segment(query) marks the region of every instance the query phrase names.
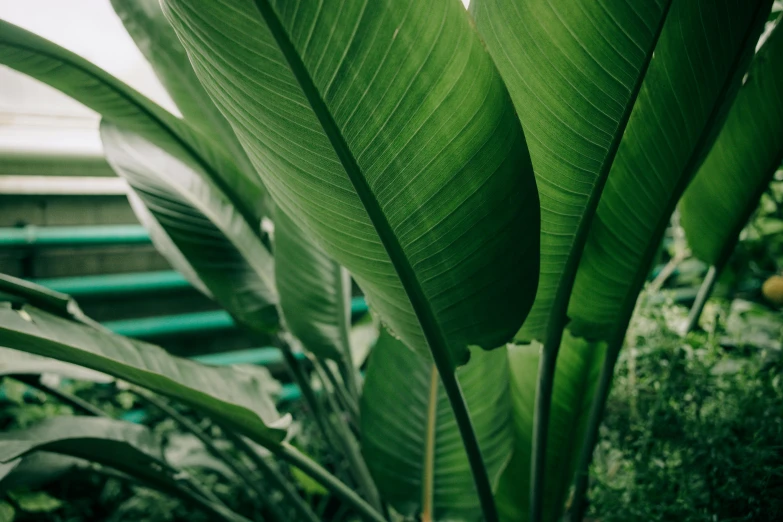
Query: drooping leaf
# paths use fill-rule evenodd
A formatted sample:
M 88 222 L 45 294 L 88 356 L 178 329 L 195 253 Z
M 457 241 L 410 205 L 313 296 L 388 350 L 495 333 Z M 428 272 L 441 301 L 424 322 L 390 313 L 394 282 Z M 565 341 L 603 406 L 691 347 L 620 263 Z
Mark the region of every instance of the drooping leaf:
M 276 324 L 276 306 L 278 299 L 274 278 L 274 260 L 257 233 L 238 213 L 236 202 L 209 179 L 198 164 L 174 156 L 138 135 L 104 120 L 101 125 L 101 135 L 107 160 L 118 175 L 126 179 L 133 190 L 170 241 L 160 242 L 159 232 L 152 236 L 164 256 L 173 256 L 174 266 L 186 263 L 201 283 L 218 302 L 243 324 L 261 329 Z M 143 211 L 140 219 L 149 218 Z
M 573 481 L 576 465 L 586 429 L 589 412 L 601 368 L 606 352 L 606 343 L 593 343 L 573 336 L 565 330 L 557 361 L 548 435 L 544 506 L 544 522 L 555 522 L 560 520 L 568 491 Z M 527 345 L 512 345 L 508 347 L 508 354 L 516 441 L 512 459 L 500 478 L 496 498 L 502 519 L 508 522 L 523 522 L 529 520 L 531 448 L 534 430 L 534 411 L 539 360 L 542 347 L 538 342 Z
M 30 428 L 0 434 L 0 463 L 7 463 L 39 451 L 46 451 L 86 460 L 114 468 L 164 492 L 177 495 L 183 487 L 176 471 L 164 462 L 161 447 L 150 430 L 143 426 L 113 419 L 97 417 L 68 417 L 50 418 Z M 249 520 L 203 498 L 200 505 L 208 505 L 210 510 L 228 520 L 247 522 Z
M 623 0 L 588 2 L 581 0 L 536 1 L 532 0 L 472 0 L 470 6 L 478 28 L 508 87 L 525 132 L 541 198 L 541 272 L 535 304 L 516 340 L 547 342 L 550 329 L 562 330 L 571 286 L 598 201 L 656 43 L 670 0 L 645 1 Z
M 8 348 L 0 347 L 0 376 L 9 375 L 29 375 L 52 374 L 71 379 L 105 383 L 113 380 L 110 376 L 86 368 L 47 357 L 40 356 Z
M 192 361 L 171 356 L 159 347 L 101 331 L 66 320 L 29 306 L 16 310 L 6 303 L 0 305 L 0 345 L 82 366 L 111 375 L 150 390 L 181 401 L 263 444 L 277 444 L 285 437 L 288 417 L 280 418 L 263 384 L 259 382 L 256 375 L 223 367 L 210 367 Z
M 467 459 L 452 411 L 434 365 L 383 331 L 371 353 L 361 403 L 362 450 L 370 470 L 383 497 L 402 514 L 423 513 L 422 520 L 481 520 L 481 511 Z M 505 348 L 485 353 L 477 348 L 472 350 L 471 361 L 457 372 L 491 481 L 496 482 L 512 451 L 513 440 L 507 359 Z
M 275 239 L 276 281 L 280 296 L 280 305 L 288 328 L 308 349 L 318 356 L 339 360 L 343 359 L 350 360 L 350 317 L 351 281 L 348 272 L 329 257 L 282 211 L 275 212 Z
M 159 465 L 162 458 L 162 449 L 149 429 L 143 426 L 108 418 L 63 416 L 49 418 L 27 429 L 0 433 L 0 462 L 7 463 L 39 451 L 46 451 L 83 459 L 113 467 L 138 476 L 159 475 L 166 472 Z
M 189 0 L 165 0 L 163 9 L 184 45 L 202 84 L 235 130 L 276 204 L 356 278 L 375 310 L 406 343 L 425 354 L 427 345 L 443 363 L 455 366 L 467 360 L 469 343 L 491 348 L 501 345 L 518 329 L 531 304 L 538 273 L 538 203 L 529 158 L 512 103 L 464 8 L 457 2 L 300 2 L 295 10 L 289 2 L 225 0 L 206 3 Z
M 213 298 L 212 294 L 201 280 L 193 267 L 169 236 L 166 231 L 136 193 L 130 190 L 127 195 L 129 203 L 137 219 L 147 231 L 153 244 L 158 252 L 165 257 L 170 266 L 182 275 L 194 288 L 208 297 Z
M 179 109 L 186 121 L 208 136 L 217 138 L 222 146 L 227 148 L 234 160 L 241 160 L 241 166 L 248 165 L 247 173 L 255 174 L 229 123 L 222 115 L 204 90 L 195 74 L 185 51 L 173 30 L 163 14 L 159 0 L 136 0 L 131 2 L 124 0 L 111 0 L 112 6 L 130 35 Z
M 85 460 L 44 451 L 38 451 L 22 458 L 18 458 L 0 465 L 0 494 L 9 490 L 21 488 L 30 489 L 37 488 L 56 480 L 75 468 L 87 464 Z
M 783 33 L 778 24 L 757 53 L 723 127 L 713 147 L 680 201 L 680 222 L 694 254 L 710 265 L 725 262 L 733 249 L 740 232 L 757 206 L 761 196 L 783 161 Z
M 588 334 L 593 338 L 620 333 L 612 331 L 626 323 L 675 205 L 711 144 L 739 85 L 771 5 L 771 0 L 752 0 L 740 2 L 699 0 L 673 3 L 608 178 L 579 268 L 569 306 L 569 316 L 575 321 L 574 332 Z
M 144 137 L 178 158 L 187 157 L 200 167 L 210 178 L 237 202 L 237 210 L 248 223 L 259 223 L 266 211 L 260 207 L 266 193 L 258 178 L 242 172 L 224 150 L 212 143 L 210 139 L 160 107 L 130 87 L 84 59 L 32 33 L 4 21 L 0 20 L 0 63 L 22 72 L 59 90 L 87 106 L 113 122 Z

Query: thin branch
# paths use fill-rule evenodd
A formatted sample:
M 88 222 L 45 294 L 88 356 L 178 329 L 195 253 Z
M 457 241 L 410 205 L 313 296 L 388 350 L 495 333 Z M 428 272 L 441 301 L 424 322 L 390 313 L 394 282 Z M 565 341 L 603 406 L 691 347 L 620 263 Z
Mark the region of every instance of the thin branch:
M 258 482 L 244 466 L 238 463 L 229 453 L 215 445 L 212 439 L 202 428 L 152 393 L 137 387 L 133 387 L 134 393 L 175 421 L 187 431 L 197 437 L 211 454 L 222 461 L 247 485 L 255 492 L 264 503 L 271 506 L 275 503 L 260 486 Z
M 314 461 L 289 444 L 284 442 L 276 446 L 269 445 L 268 449 L 275 455 L 301 470 L 316 481 L 354 507 L 359 514 L 368 521 L 377 522 L 388 522 L 380 513 L 345 484 Z
M 229 430 L 224 430 L 227 435 L 237 447 L 247 455 L 269 482 L 273 484 L 276 489 L 280 490 L 305 521 L 306 520 L 310 522 L 320 522 L 318 517 L 290 483 L 280 472 L 268 463 L 244 437 L 236 434 Z
M 331 424 L 336 433 L 336 438 L 342 447 L 344 454 L 348 458 L 354 477 L 363 492 L 375 509 L 381 510 L 382 506 L 379 493 L 370 473 L 366 463 L 360 452 L 357 442 L 353 434 L 342 420 L 339 419 Z M 325 395 L 330 408 L 338 416 L 341 412 L 334 398 L 334 394 L 325 389 Z M 315 368 L 325 387 L 326 380 L 324 368 L 320 363 L 316 362 Z
M 37 389 L 65 404 L 73 408 L 74 410 L 88 415 L 102 417 L 110 417 L 107 413 L 92 404 L 77 396 L 46 385 L 41 382 L 39 376 L 27 375 L 12 375 L 11 377 L 16 380 L 25 384 L 30 387 Z

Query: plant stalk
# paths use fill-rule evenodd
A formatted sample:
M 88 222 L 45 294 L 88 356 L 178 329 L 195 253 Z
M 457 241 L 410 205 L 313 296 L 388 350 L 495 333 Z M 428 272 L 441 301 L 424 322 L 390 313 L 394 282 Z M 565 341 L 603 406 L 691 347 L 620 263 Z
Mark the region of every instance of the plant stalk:
M 562 335 L 562 328 L 557 338 L 557 345 L 553 351 L 548 345 L 543 346 L 539 366 L 536 396 L 535 412 L 533 422 L 532 456 L 530 502 L 530 522 L 537 522 L 541 520 L 543 513 L 548 432 L 557 356 Z
M 143 487 L 150 487 L 159 491 L 164 491 L 178 497 L 186 503 L 190 503 L 213 515 L 216 519 L 228 522 L 251 522 L 247 518 L 230 511 L 221 503 L 216 505 L 198 492 L 200 488 L 196 487 L 193 492 L 189 488 L 178 487 L 167 483 L 153 484 L 103 466 L 97 466 L 93 465 L 90 469 L 95 473 L 105 477 L 123 481 Z
M 268 496 L 266 491 L 262 489 L 255 478 L 251 476 L 250 472 L 241 465 L 236 462 L 234 458 L 225 451 L 216 446 L 207 433 L 195 423 L 177 411 L 164 401 L 148 391 L 134 387 L 133 391 L 151 405 L 159 410 L 179 424 L 187 431 L 197 437 L 211 454 L 222 461 L 248 486 L 252 489 L 265 504 L 272 506 L 274 503 Z
M 466 451 L 486 522 L 498 522 L 498 517 L 492 489 L 464 398 L 454 371 L 459 362 L 453 360 L 448 341 L 443 333 L 423 287 L 394 230 L 346 140 L 303 61 L 292 42 L 276 10 L 268 0 L 254 0 L 254 3 L 279 47 L 302 91 L 321 125 L 370 219 L 410 301 L 437 367 L 453 410 Z
M 322 364 L 317 363 L 317 368 L 319 368 L 319 375 L 322 371 L 323 375 L 320 375 L 322 382 L 325 382 L 323 377 L 326 377 L 331 385 L 337 400 L 349 416 L 352 426 L 358 426 L 359 409 L 358 405 L 347 388 L 337 377 L 327 363 Z
M 326 413 L 322 407 L 315 394 L 310 381 L 302 365 L 300 360 L 296 358 L 287 340 L 280 338 L 277 344 L 282 353 L 288 367 L 294 379 L 298 385 L 309 408 L 312 413 L 325 441 L 331 442 L 330 433 L 326 423 Z
M 699 289 L 693 305 L 689 313 L 684 333 L 687 334 L 693 331 L 698 324 L 699 319 L 717 281 L 720 270 L 716 265 L 710 266 L 703 282 Z
M 280 490 L 287 499 L 301 516 L 303 520 L 311 522 L 321 522 L 318 517 L 285 477 L 277 470 L 264 460 L 247 440 L 243 437 L 234 433 L 229 430 L 224 430 L 229 438 L 233 441 L 235 445 L 247 455 L 256 466 L 261 473 L 276 489 Z M 281 522 L 286 519 L 279 514 L 276 514 Z
M 354 507 L 359 514 L 368 521 L 377 522 L 388 522 L 380 513 L 345 484 L 314 461 L 286 442 L 276 445 L 271 445 L 267 448 L 275 455 L 301 470 L 336 495 Z
M 108 414 L 99 408 L 79 397 L 46 385 L 40 382 L 40 378 L 36 376 L 26 375 L 13 375 L 12 378 L 28 386 L 39 390 L 55 398 L 59 401 L 71 407 L 75 410 L 88 415 L 100 417 L 109 417 Z
M 362 491 L 374 508 L 380 511 L 382 508 L 380 496 L 353 434 L 344 422 L 338 419 L 332 425 L 336 433 L 336 438 L 343 448 L 343 452 L 349 461 L 354 478 L 359 485 Z M 324 385 L 325 394 L 330 407 L 336 415 L 340 415 L 341 411 L 336 403 L 333 394 L 326 389 L 325 371 L 323 369 L 321 364 L 316 363 L 315 367 L 318 374 Z

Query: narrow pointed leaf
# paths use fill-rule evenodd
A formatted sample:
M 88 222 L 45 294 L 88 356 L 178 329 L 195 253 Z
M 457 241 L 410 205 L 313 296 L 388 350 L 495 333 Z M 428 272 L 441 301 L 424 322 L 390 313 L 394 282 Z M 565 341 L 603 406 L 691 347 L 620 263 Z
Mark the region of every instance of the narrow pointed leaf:
M 609 176 L 580 265 L 569 307 L 569 316 L 576 322 L 575 329 L 586 328 L 593 338 L 609 334 L 628 318 L 675 205 L 713 141 L 740 83 L 771 5 L 769 0 L 732 1 L 724 0 L 718 5 L 711 1 L 701 0 L 673 3 Z
M 22 458 L 17 458 L 6 463 L 0 465 L 0 494 L 6 491 L 20 488 L 31 489 L 39 487 L 57 479 L 77 467 L 86 464 L 85 460 L 44 451 L 38 451 Z
M 506 83 L 525 131 L 541 199 L 541 272 L 536 302 L 516 340 L 547 342 L 552 328 L 555 344 L 564 324 L 566 308 L 578 263 L 598 201 L 660 31 L 670 0 L 647 1 L 613 0 L 598 2 L 567 0 L 548 2 L 529 0 L 473 0 L 470 5 L 478 28 Z
M 265 192 L 258 178 L 242 173 L 222 149 L 213 145 L 207 138 L 130 87 L 86 60 L 34 34 L 4 21 L 0 20 L 0 63 L 22 72 L 59 90 L 119 125 L 140 135 L 178 157 L 184 156 L 189 157 L 205 171 L 215 183 L 234 196 L 241 205 L 238 210 L 249 223 L 259 223 L 263 214 L 258 204 L 263 200 Z
M 606 343 L 592 343 L 574 336 L 566 329 L 557 360 L 548 437 L 545 481 L 544 522 L 555 522 L 560 520 L 568 492 L 571 487 L 579 454 L 586 430 L 590 407 L 606 351 Z M 541 345 L 535 343 L 527 345 L 512 345 L 508 347 L 508 354 L 516 441 L 512 459 L 502 474 L 498 487 L 496 498 L 502 519 L 508 522 L 524 522 L 529 520 L 529 495 L 525 494 L 530 488 L 531 445 L 534 431 L 534 406 Z
M 452 520 L 481 521 L 481 511 L 467 459 L 452 411 L 434 365 L 384 331 L 371 352 L 361 404 L 362 449 L 371 472 L 383 497 L 403 514 L 423 513 L 422 520 Z M 513 441 L 506 349 L 502 348 L 488 353 L 473 348 L 470 363 L 456 371 L 469 408 L 474 427 L 491 480 L 496 482 L 511 453 Z
M 159 347 L 101 331 L 66 320 L 29 306 L 17 310 L 5 303 L 0 305 L 0 345 L 82 366 L 105 373 L 180 401 L 245 434 L 261 444 L 277 444 L 285 437 L 287 418 L 279 417 L 263 383 L 259 382 L 256 374 L 220 367 L 208 367 L 192 361 L 171 356 Z
M 151 235 L 164 256 L 173 257 L 173 266 L 189 266 L 200 282 L 218 302 L 243 324 L 256 328 L 271 327 L 276 323 L 276 306 L 278 299 L 274 278 L 274 260 L 258 235 L 237 211 L 236 201 L 214 184 L 195 163 L 174 156 L 134 133 L 105 121 L 101 125 L 101 135 L 107 160 L 118 175 L 124 177 L 170 241 L 160 241 L 159 233 Z M 140 220 L 149 218 L 143 211 Z
M 345 269 L 332 260 L 289 218 L 279 210 L 275 214 L 275 241 L 276 279 L 280 297 L 280 304 L 288 329 L 316 356 L 340 360 L 346 357 L 350 360 L 350 276 Z
M 510 98 L 461 5 L 457 2 L 302 2 L 293 10 L 288 2 L 225 0 L 207 3 L 190 0 L 165 0 L 164 10 L 184 45 L 204 87 L 233 126 L 276 204 L 355 277 L 378 314 L 408 345 L 426 354 L 427 343 L 444 364 L 455 366 L 467 361 L 469 343 L 491 348 L 501 345 L 518 329 L 531 304 L 538 272 L 538 201 L 526 147 Z
M 136 0 L 132 2 L 124 0 L 112 0 L 112 5 L 123 24 L 188 123 L 199 129 L 202 133 L 218 140 L 220 145 L 226 149 L 242 171 L 249 176 L 255 176 L 255 172 L 229 123 L 223 116 L 206 93 L 195 74 L 185 51 L 172 28 L 164 16 L 158 0 Z
M 737 239 L 783 160 L 783 31 L 778 24 L 756 55 L 719 136 L 710 152 L 680 201 L 680 220 L 693 253 L 711 266 L 724 262 L 734 248 Z

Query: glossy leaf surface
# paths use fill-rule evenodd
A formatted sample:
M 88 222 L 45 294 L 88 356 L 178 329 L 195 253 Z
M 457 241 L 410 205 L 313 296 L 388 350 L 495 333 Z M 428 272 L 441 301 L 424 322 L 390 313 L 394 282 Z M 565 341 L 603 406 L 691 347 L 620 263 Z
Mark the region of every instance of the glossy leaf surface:
M 709 148 L 739 85 L 772 2 L 765 0 L 712 2 L 706 1 L 674 2 L 671 8 L 606 184 L 580 265 L 569 307 L 569 316 L 591 336 L 603 336 L 617 327 L 616 323 L 629 315 L 675 204 Z
M 564 0 L 549 2 L 534 0 L 473 0 L 470 5 L 477 26 L 507 85 L 525 132 L 541 199 L 541 272 L 535 304 L 517 338 L 519 342 L 547 341 L 553 328 L 561 330 L 576 269 L 599 198 L 660 31 L 669 1 L 612 0 L 599 2 Z M 551 334 L 556 342 L 559 331 Z
M 466 361 L 469 343 L 489 349 L 501 345 L 518 329 L 531 304 L 538 272 L 538 202 L 529 158 L 512 103 L 464 8 L 458 2 L 282 2 L 227 0 L 206 3 L 189 0 L 166 0 L 163 8 L 187 50 L 202 84 L 232 125 L 277 205 L 354 276 L 378 314 L 408 345 L 426 354 L 428 345 L 453 367 Z

